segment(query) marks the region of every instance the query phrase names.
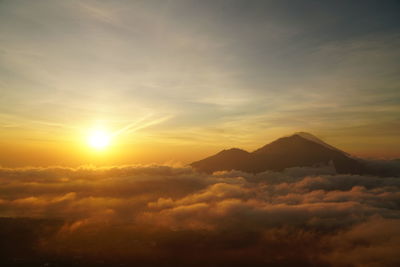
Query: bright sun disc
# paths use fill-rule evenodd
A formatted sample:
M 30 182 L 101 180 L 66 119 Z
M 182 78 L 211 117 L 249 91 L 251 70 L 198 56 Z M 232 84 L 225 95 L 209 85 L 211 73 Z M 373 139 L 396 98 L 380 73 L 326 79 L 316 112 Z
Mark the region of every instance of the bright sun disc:
M 93 132 L 89 135 L 88 142 L 90 146 L 96 149 L 103 149 L 109 145 L 110 141 L 110 137 L 107 133 L 103 131 L 98 130 Z

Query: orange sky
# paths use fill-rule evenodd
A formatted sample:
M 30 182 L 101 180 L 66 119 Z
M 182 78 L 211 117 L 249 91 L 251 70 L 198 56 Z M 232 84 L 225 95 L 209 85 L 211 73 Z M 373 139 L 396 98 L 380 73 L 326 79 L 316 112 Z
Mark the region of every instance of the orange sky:
M 354 155 L 389 158 L 400 157 L 400 72 L 400 45 L 398 14 L 392 9 L 383 6 L 378 8 L 362 7 L 357 14 L 343 13 L 341 5 L 310 6 L 298 13 L 295 5 L 282 6 L 277 2 L 262 1 L 246 7 L 221 1 L 211 4 L 200 1 L 196 5 L 177 1 L 154 2 L 150 1 L 84 1 L 44 1 L 0 2 L 0 166 L 48 165 L 119 164 L 173 162 L 189 163 L 227 148 L 238 147 L 251 151 L 276 139 L 300 131 L 310 132 L 328 143 Z M 87 146 L 87 134 L 96 127 L 103 128 L 114 135 L 110 147 L 101 152 Z
M 136 140 L 129 142 L 125 139 L 118 140 L 118 137 L 112 140 L 109 146 L 100 150 L 95 149 L 88 144 L 86 136 L 81 136 L 82 140 L 77 139 L 66 142 L 64 141 L 27 141 L 21 142 L 11 141 L 4 143 L 0 143 L 0 150 L 7 153 L 0 153 L 0 161 L 4 167 L 38 166 L 49 166 L 53 165 L 70 166 L 76 166 L 90 164 L 99 166 L 103 165 L 146 164 L 154 163 L 187 164 L 211 155 L 216 153 L 223 149 L 234 147 L 239 147 L 251 151 L 268 143 L 281 136 L 277 135 L 262 139 L 261 136 L 254 140 L 262 140 L 257 143 L 251 143 L 243 142 L 239 137 L 236 141 L 233 136 L 227 140 L 220 140 L 219 145 L 213 142 L 207 143 L 203 142 L 199 143 L 183 141 L 179 144 L 179 140 L 165 140 L 153 138 L 142 138 L 138 136 Z M 394 158 L 399 156 L 397 148 L 389 149 L 379 149 L 380 144 L 374 146 L 374 140 L 365 138 L 364 139 L 355 137 L 358 143 L 362 144 L 357 147 L 351 139 L 343 140 L 332 138 L 325 138 L 324 140 L 337 147 L 356 156 L 379 158 Z M 397 141 L 388 139 L 383 145 L 389 146 L 391 142 Z

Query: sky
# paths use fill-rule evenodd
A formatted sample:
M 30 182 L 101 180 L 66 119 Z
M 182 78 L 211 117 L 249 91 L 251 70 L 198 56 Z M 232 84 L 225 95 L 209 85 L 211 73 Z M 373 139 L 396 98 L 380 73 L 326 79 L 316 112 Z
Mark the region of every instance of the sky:
M 280 137 L 300 131 L 310 132 L 332 145 L 357 156 L 387 158 L 400 158 L 400 3 L 396 1 L 192 1 L 44 1 L 1 0 L 0 5 L 0 152 L 0 165 L 7 167 L 34 165 L 126 164 L 160 162 L 191 162 L 230 147 L 238 147 L 251 151 Z M 86 141 L 88 132 L 99 127 L 113 133 L 110 148 L 101 152 L 89 148 Z

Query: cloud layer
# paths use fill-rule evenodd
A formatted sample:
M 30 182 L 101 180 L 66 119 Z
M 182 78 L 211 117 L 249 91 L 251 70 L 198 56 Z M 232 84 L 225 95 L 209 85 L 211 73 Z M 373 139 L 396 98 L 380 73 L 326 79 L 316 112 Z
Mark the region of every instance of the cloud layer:
M 73 258 L 77 263 L 101 261 L 105 263 L 128 262 L 163 265 L 176 264 L 198 264 L 215 263 L 219 265 L 244 264 L 313 265 L 358 266 L 394 266 L 400 263 L 396 255 L 400 248 L 400 179 L 395 177 L 381 177 L 346 175 L 336 175 L 328 168 L 291 168 L 281 173 L 267 172 L 255 175 L 233 171 L 207 175 L 194 172 L 190 167 L 154 166 L 130 166 L 105 168 L 83 167 L 74 169 L 61 167 L 49 168 L 0 169 L 0 217 L 27 218 L 33 222 L 25 231 L 42 234 L 27 241 L 27 246 L 34 247 L 35 255 L 45 255 L 57 261 Z M 11 239 L 20 240 L 9 230 L 24 224 L 12 223 L 3 218 L 0 222 L 0 227 L 6 227 Z M 21 248 L 19 243 L 14 249 Z

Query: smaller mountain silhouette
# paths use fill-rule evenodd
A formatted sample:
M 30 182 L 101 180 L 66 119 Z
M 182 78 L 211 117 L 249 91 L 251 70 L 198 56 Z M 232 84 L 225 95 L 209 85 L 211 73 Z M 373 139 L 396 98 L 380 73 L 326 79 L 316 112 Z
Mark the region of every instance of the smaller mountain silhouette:
M 199 171 L 209 173 L 226 170 L 238 170 L 253 173 L 263 172 L 268 170 L 277 171 L 281 171 L 287 168 L 294 167 L 317 166 L 332 164 L 335 168 L 337 173 L 346 174 L 364 174 L 366 171 L 364 164 L 360 161 L 352 157 L 347 153 L 340 150 L 324 142 L 310 133 L 300 132 L 287 137 L 282 137 L 250 153 L 242 149 L 234 148 L 228 150 L 224 150 L 214 155 L 199 161 L 193 162 L 190 166 Z

